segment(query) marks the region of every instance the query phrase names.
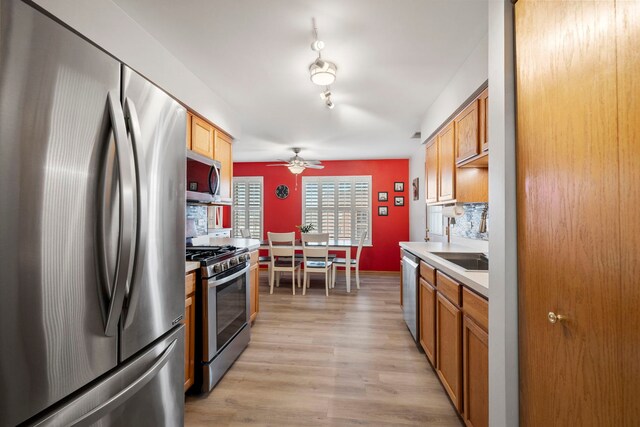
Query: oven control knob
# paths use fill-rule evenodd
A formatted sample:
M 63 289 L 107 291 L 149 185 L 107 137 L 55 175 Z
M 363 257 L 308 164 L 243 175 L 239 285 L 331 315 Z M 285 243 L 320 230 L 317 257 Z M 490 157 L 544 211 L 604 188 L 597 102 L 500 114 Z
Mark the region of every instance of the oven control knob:
M 247 262 L 246 261 L 246 255 L 240 255 L 238 258 L 239 263 Z
M 219 264 L 215 264 L 213 267 L 213 271 L 216 273 L 218 273 L 222 271 L 222 266 L 220 262 Z
M 233 258 L 229 260 L 229 262 L 230 266 L 234 266 L 238 264 L 238 260 L 237 258 Z

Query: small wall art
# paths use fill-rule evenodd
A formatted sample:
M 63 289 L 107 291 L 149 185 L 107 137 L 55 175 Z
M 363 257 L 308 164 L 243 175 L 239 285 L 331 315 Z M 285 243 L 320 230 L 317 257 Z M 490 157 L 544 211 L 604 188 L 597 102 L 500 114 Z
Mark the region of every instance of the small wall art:
M 404 206 L 404 196 L 395 196 L 394 199 L 394 206 Z
M 378 216 L 388 216 L 388 207 L 386 206 L 379 206 L 378 209 Z
M 397 192 L 403 192 L 404 190 L 404 182 L 395 182 L 394 185 L 394 191 Z
M 413 200 L 415 201 L 419 200 L 419 179 L 417 176 L 413 181 L 413 185 L 412 183 L 413 189 Z
M 389 201 L 388 200 L 388 192 L 378 192 L 378 201 L 383 202 Z

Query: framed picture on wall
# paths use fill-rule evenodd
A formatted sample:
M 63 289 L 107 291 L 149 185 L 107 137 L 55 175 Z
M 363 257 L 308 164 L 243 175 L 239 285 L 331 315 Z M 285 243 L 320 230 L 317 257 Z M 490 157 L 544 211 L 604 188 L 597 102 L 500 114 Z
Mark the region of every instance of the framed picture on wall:
M 384 202 L 388 201 L 388 192 L 378 192 L 378 201 Z
M 198 183 L 194 181 L 190 181 L 192 182 L 189 182 L 189 191 L 198 191 Z
M 419 179 L 417 176 L 413 181 L 412 188 L 413 186 L 413 200 L 415 201 L 419 200 Z
M 404 196 L 395 196 L 394 199 L 394 206 L 404 206 Z
M 378 216 L 388 216 L 388 207 L 386 206 L 379 206 L 378 209 Z
M 397 192 L 403 192 L 404 190 L 404 182 L 395 182 L 394 185 L 394 191 Z

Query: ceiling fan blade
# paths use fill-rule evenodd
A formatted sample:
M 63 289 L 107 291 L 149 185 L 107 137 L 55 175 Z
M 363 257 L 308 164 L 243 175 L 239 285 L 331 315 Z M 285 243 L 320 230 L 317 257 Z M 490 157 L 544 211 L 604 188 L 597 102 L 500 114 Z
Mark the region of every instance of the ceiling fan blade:
M 319 160 L 305 160 L 306 163 L 313 164 L 321 164 L 321 161 Z
M 269 164 L 265 166 L 287 166 L 285 167 L 291 166 L 288 163 L 286 164 Z
M 325 166 L 323 165 L 305 165 L 306 168 L 315 169 L 324 169 Z

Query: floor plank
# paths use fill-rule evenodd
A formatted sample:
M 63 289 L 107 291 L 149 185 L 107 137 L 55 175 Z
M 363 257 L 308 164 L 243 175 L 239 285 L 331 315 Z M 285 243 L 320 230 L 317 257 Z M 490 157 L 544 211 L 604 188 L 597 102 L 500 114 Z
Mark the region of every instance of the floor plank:
M 185 426 L 462 426 L 461 422 L 424 355 L 418 352 L 403 321 L 398 301 L 398 277 L 386 275 L 361 275 L 361 289 L 346 293 L 343 274 L 339 278 L 328 299 L 324 294 L 324 280 L 315 276 L 306 295 L 291 295 L 291 285 L 287 278 L 282 279 L 281 286 L 270 296 L 266 275 L 262 272 L 260 287 L 260 312 L 252 331 L 251 343 L 214 390 L 206 396 L 188 396 L 186 401 Z

